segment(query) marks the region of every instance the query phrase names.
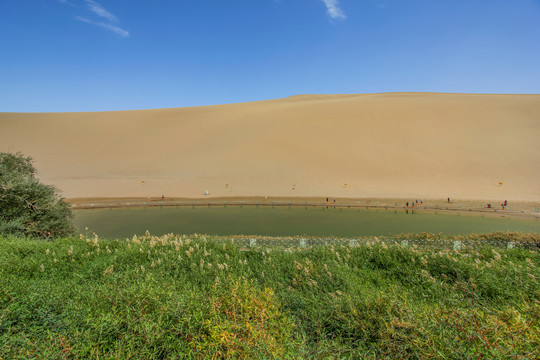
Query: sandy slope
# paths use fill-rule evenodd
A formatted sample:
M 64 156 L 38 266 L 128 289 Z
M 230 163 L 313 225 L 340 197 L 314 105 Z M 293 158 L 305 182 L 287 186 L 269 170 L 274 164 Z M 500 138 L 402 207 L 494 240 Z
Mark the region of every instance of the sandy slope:
M 259 102 L 199 107 L 133 111 L 82 113 L 0 113 L 0 151 L 20 151 L 34 157 L 42 181 L 57 185 L 66 197 L 176 196 L 183 197 L 200 197 L 206 189 L 213 196 L 297 196 L 450 198 L 540 201 L 540 95 L 486 95 L 407 93 L 359 95 L 313 95 Z

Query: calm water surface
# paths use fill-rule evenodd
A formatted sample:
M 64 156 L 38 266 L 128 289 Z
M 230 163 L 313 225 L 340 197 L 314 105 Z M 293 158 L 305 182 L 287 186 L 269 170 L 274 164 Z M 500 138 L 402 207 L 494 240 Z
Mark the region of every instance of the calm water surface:
M 409 232 L 424 232 L 452 234 L 482 233 L 486 232 L 505 231 L 540 232 L 540 221 L 527 219 L 488 217 L 477 215 L 464 215 L 418 211 L 392 210 L 340 209 L 313 207 L 255 207 L 251 206 L 237 207 L 182 207 L 99 209 L 75 211 L 75 222 L 79 231 L 84 233 L 85 226 L 102 237 L 115 238 L 130 237 L 135 234 L 143 234 L 147 230 L 154 235 L 162 235 L 168 233 L 186 234 L 199 233 L 218 235 L 232 235 L 236 234 L 281 236 L 300 235 L 341 236 L 345 237 L 395 234 Z

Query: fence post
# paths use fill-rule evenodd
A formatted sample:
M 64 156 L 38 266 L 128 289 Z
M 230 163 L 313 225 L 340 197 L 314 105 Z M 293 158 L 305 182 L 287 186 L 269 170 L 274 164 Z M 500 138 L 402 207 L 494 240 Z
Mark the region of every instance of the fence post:
M 256 239 L 251 238 L 250 241 L 250 247 L 255 247 L 257 243 Z

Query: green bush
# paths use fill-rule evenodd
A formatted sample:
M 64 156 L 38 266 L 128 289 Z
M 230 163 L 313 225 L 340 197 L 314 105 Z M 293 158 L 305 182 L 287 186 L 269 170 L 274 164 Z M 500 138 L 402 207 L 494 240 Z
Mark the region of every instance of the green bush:
M 0 234 L 7 234 L 37 238 L 49 238 L 67 236 L 74 232 L 72 221 L 73 216 L 69 205 L 60 196 L 58 191 L 54 186 L 41 184 L 36 177 L 36 170 L 33 165 L 31 157 L 26 157 L 19 153 L 0 153 Z

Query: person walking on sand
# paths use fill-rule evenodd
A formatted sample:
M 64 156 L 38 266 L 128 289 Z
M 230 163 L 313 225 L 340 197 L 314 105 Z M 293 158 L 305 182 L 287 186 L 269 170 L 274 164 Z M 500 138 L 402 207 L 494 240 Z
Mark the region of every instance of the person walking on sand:
M 165 198 L 164 193 L 162 196 L 162 202 Z
M 450 202 L 450 198 L 448 196 L 447 201 L 449 204 Z

